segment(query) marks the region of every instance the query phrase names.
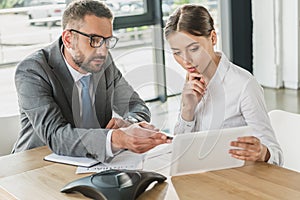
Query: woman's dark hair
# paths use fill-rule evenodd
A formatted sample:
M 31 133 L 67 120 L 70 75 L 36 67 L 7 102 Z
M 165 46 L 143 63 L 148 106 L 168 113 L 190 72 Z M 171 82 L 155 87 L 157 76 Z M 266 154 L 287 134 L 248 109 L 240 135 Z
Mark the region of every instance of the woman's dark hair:
M 68 24 L 72 24 L 75 26 L 79 26 L 80 24 L 83 20 L 86 15 L 94 15 L 100 18 L 104 18 L 113 19 L 113 15 L 110 9 L 103 3 L 98 0 L 75 0 L 69 4 L 64 12 L 62 19 L 62 25 L 64 30 Z
M 180 7 L 173 12 L 168 19 L 165 27 L 164 32 L 166 38 L 172 33 L 176 31 L 184 31 L 193 35 L 198 36 L 203 36 L 207 37 L 210 36 L 212 30 L 214 30 L 214 22 L 212 18 L 207 9 L 202 6 L 198 5 L 194 5 L 188 4 Z

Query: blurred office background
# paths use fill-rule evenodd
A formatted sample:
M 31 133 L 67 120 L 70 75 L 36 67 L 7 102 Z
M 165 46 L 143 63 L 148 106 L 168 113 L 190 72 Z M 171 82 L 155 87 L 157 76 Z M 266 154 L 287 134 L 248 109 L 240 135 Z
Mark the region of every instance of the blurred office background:
M 180 105 L 180 94 L 184 82 L 185 72 L 174 60 L 162 32 L 167 16 L 171 13 L 180 5 L 186 3 L 192 3 L 204 5 L 210 12 L 215 21 L 215 26 L 218 36 L 218 42 L 216 49 L 224 52 L 231 61 L 251 72 L 265 89 L 265 96 L 268 110 L 279 109 L 291 112 L 300 113 L 300 106 L 298 92 L 300 75 L 299 54 L 299 16 L 300 1 L 292 0 L 181 0 L 106 0 L 105 2 L 115 14 L 114 33 L 120 39 L 115 49 L 111 50 L 116 63 L 123 74 L 139 93 L 142 98 L 146 100 L 152 112 L 152 123 L 163 130 L 171 132 L 177 117 Z M 57 39 L 61 33 L 60 21 L 63 10 L 70 1 L 66 0 L 1 0 L 0 6 L 0 117 L 18 115 L 18 108 L 16 92 L 13 79 L 16 64 L 27 55 Z

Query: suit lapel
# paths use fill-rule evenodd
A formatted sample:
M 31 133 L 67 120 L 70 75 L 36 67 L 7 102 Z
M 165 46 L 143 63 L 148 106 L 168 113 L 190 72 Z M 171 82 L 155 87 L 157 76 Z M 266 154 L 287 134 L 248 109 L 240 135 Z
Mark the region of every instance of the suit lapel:
M 61 38 L 53 44 L 50 48 L 49 55 L 49 64 L 51 67 L 53 72 L 61 86 L 64 92 L 65 97 L 60 97 L 66 99 L 68 103 L 70 111 L 74 110 L 73 108 L 72 110 L 72 104 L 74 104 L 73 100 L 77 99 L 72 96 L 76 95 L 73 91 L 75 86 L 74 81 L 64 61 L 64 59 L 61 53 L 62 40 L 61 39 Z M 72 115 L 71 119 L 73 119 L 75 113 L 70 112 L 71 116 Z M 79 110 L 80 109 L 75 109 L 75 110 Z
M 93 75 L 94 77 L 94 86 L 96 85 L 97 86 L 95 93 L 95 104 L 96 112 L 98 120 L 99 121 L 102 128 L 105 128 L 112 116 L 113 100 L 114 102 L 113 96 L 114 86 L 110 85 L 114 83 L 114 77 L 111 71 L 112 66 L 113 68 L 111 54 L 109 53 L 103 66 L 101 71 L 100 72 Z
M 98 120 L 99 121 L 102 128 L 105 128 L 106 124 L 107 124 L 106 119 L 106 110 L 105 110 L 107 106 L 106 105 L 107 103 L 111 103 L 106 101 L 106 84 L 105 75 L 103 70 L 102 70 L 98 73 L 93 75 L 94 86 L 96 86 L 95 91 L 95 104 L 96 112 Z

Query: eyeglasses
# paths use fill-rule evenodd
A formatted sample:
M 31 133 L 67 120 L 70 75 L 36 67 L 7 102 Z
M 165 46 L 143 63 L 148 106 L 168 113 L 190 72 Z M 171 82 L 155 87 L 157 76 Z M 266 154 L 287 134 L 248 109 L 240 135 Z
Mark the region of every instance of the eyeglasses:
M 98 48 L 102 46 L 105 42 L 106 48 L 110 49 L 114 48 L 117 43 L 119 39 L 117 37 L 113 36 L 105 38 L 105 37 L 94 34 L 87 34 L 74 29 L 70 29 L 67 31 L 74 32 L 78 33 L 89 38 L 91 48 Z

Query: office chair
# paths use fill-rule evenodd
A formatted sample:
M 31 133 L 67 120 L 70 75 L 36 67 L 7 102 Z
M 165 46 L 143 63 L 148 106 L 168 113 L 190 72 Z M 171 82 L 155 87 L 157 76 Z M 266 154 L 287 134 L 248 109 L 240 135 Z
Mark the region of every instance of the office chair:
M 268 113 L 270 118 L 271 124 L 273 128 L 279 143 L 282 149 L 284 157 L 284 163 L 283 167 L 300 172 L 300 161 L 299 157 L 300 147 L 300 114 L 291 113 L 286 111 L 278 110 L 273 110 Z
M 19 115 L 12 115 L 10 116 L 0 116 L 0 156 L 3 156 L 11 153 L 14 143 L 15 143 L 19 133 L 20 129 L 20 122 Z

